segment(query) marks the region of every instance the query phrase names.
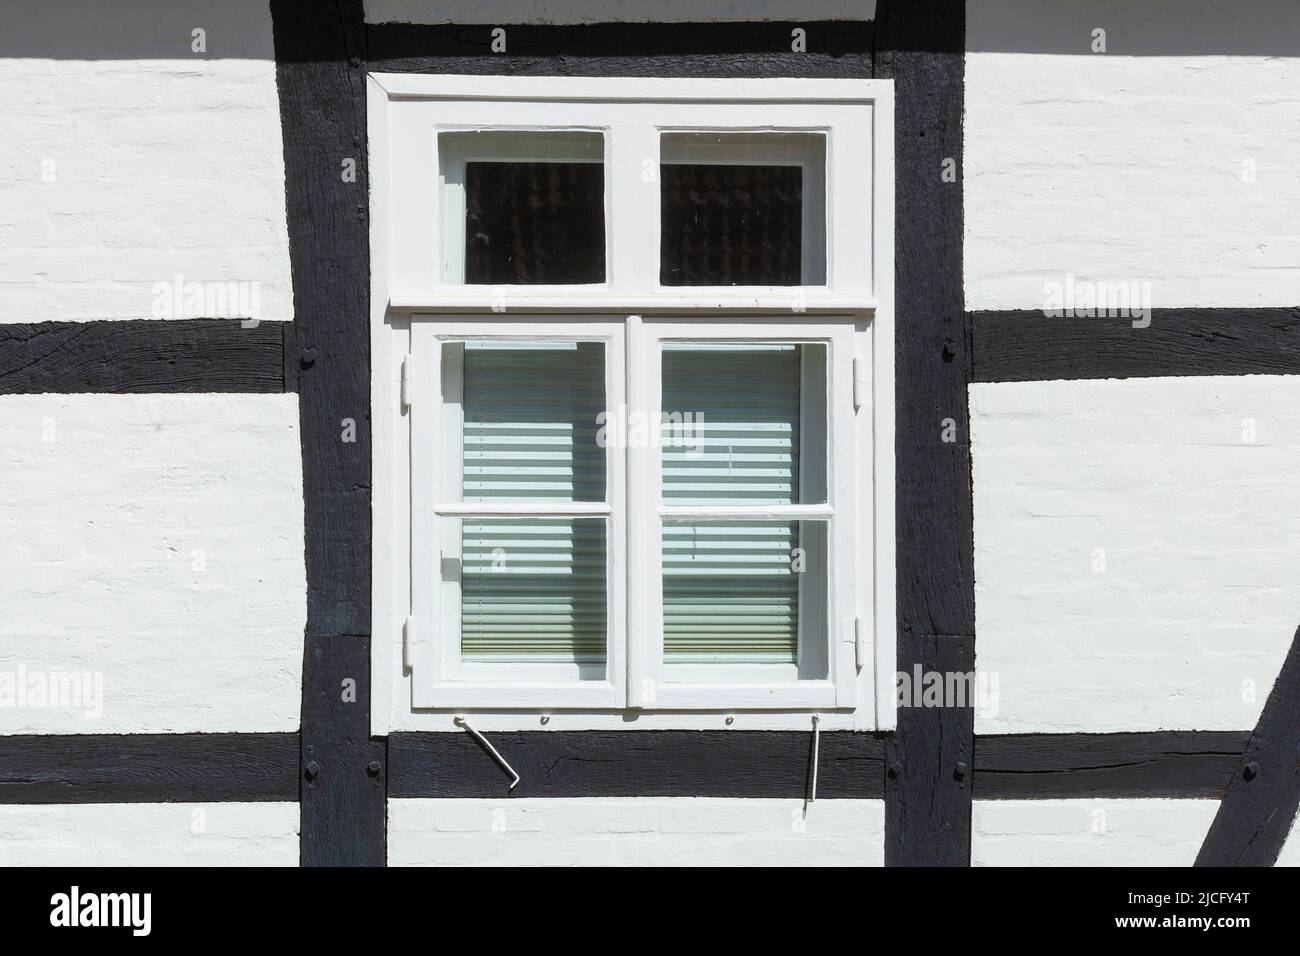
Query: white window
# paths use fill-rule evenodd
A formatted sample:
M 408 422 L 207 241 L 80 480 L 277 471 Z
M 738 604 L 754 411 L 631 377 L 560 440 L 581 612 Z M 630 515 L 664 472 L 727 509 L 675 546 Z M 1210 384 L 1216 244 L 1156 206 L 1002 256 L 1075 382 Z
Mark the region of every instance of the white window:
M 417 727 L 420 715 L 470 711 L 647 713 L 844 712 L 860 726 L 892 727 L 893 644 L 892 103 L 889 84 L 876 81 L 536 79 L 384 75 L 371 77 L 375 680 L 377 730 Z

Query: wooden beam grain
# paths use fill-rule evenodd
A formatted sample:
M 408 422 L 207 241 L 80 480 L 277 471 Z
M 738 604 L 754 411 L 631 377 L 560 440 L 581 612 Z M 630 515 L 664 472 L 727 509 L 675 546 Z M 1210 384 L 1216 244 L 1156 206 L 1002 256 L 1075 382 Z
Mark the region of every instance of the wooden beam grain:
M 246 328 L 236 319 L 161 320 L 145 320 L 0 324 L 0 394 L 81 393 L 279 393 L 296 390 L 296 380 L 285 375 L 286 338 L 290 338 L 290 323 L 265 322 Z
M 860 78 L 871 75 L 872 21 L 799 22 L 663 23 L 609 23 L 564 25 L 506 24 L 442 25 L 371 24 L 367 28 L 369 62 L 374 72 L 426 72 L 471 74 L 601 76 L 787 77 Z M 491 51 L 492 30 L 498 26 L 505 30 L 506 52 Z M 793 53 L 792 29 L 805 31 L 806 52 Z
M 1148 328 L 1135 327 L 1130 318 L 1045 317 L 1041 311 L 972 312 L 971 316 L 974 380 L 980 382 L 1009 382 L 1146 377 L 1269 374 L 1300 374 L 1300 308 L 1153 308 Z
M 895 81 L 896 242 L 895 255 L 898 669 L 909 673 L 915 666 L 965 674 L 974 671 L 974 563 L 967 396 L 971 359 L 962 277 L 962 126 L 964 75 L 965 4 L 935 0 L 879 0 L 876 13 L 874 75 Z M 963 866 L 969 864 L 973 710 L 969 707 L 900 708 L 897 729 L 890 743 L 886 787 L 886 864 L 899 866 L 930 865 Z M 942 172 L 951 159 L 956 180 L 946 182 Z
M 385 862 L 386 795 L 384 746 L 369 736 L 371 520 L 370 508 L 371 442 L 369 422 L 369 266 L 365 32 L 362 0 L 273 0 L 271 7 L 285 164 L 286 202 L 298 353 L 306 548 L 307 598 L 301 743 L 303 787 L 301 810 L 301 858 L 303 865 L 383 866 Z M 340 174 L 345 162 L 355 160 L 355 182 Z
M 0 736 L 0 804 L 149 803 L 168 802 L 295 801 L 299 800 L 298 765 L 299 744 L 297 733 L 221 733 L 217 734 L 183 734 Z
M 507 791 L 511 779 L 469 733 L 399 733 L 389 736 L 389 794 L 393 797 L 675 797 L 802 798 L 808 793 L 812 737 L 811 732 L 679 731 L 527 731 L 487 733 L 492 744 L 523 778 L 514 791 Z M 879 799 L 883 796 L 884 738 L 866 733 L 831 732 L 820 734 L 817 798 Z
M 1118 798 L 1154 797 L 1218 799 L 1223 795 L 1245 748 L 1250 732 L 1194 732 L 1164 731 L 1139 733 L 984 735 L 975 737 L 973 798 L 981 800 L 1105 797 Z

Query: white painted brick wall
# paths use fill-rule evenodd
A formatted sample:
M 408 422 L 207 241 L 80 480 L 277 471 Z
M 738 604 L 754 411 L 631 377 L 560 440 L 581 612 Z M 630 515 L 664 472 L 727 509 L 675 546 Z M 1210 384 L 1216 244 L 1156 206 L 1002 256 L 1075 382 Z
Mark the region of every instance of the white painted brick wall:
M 998 712 L 976 714 L 978 733 L 1252 729 L 1300 622 L 1300 422 L 1300 377 L 1252 376 L 974 385 L 970 388 L 974 490 L 977 668 L 998 674 Z M 1103 551 L 1105 571 L 1093 571 Z
M 299 857 L 299 806 L 295 803 L 267 803 L 159 804 L 0 805 L 0 866 L 297 866 Z
M 87 716 L 85 707 L 17 706 L 0 695 L 0 733 L 95 733 L 272 731 L 299 727 L 305 596 L 302 487 L 297 395 L 202 395 L 44 395 L 0 397 L 0 634 L 0 691 L 6 675 L 88 671 L 103 675 L 103 716 Z
M 130 3 L 100 4 L 63 0 L 6 0 L 0 21 L 0 209 L 0 322 L 152 318 L 157 282 L 256 282 L 263 320 L 292 319 L 281 136 L 269 7 L 265 0 L 140 0 Z M 207 55 L 191 53 L 191 30 L 207 29 Z
M 1294 306 L 1300 304 L 1300 175 L 1300 15 L 1293 0 L 1259 0 L 1245 17 L 1237 6 L 1203 0 L 1153 0 L 1139 4 L 1102 0 L 1064 4 L 1025 0 L 982 0 L 968 5 L 964 164 L 966 304 L 970 309 L 1038 309 L 1043 305 L 1044 285 L 1070 274 L 1091 281 L 1150 281 L 1156 306 Z M 1107 30 L 1107 54 L 1090 53 L 1092 29 Z M 1242 179 L 1247 159 L 1254 161 L 1254 182 Z
M 478 799 L 396 799 L 388 802 L 388 865 L 617 865 L 692 866 L 883 865 L 884 813 L 883 800 L 821 800 L 807 808 L 797 800 L 706 798 L 528 798 L 495 801 Z
M 1166 799 L 1073 800 L 1049 800 L 974 801 L 972 811 L 972 866 L 1192 866 L 1219 805 L 1215 800 Z

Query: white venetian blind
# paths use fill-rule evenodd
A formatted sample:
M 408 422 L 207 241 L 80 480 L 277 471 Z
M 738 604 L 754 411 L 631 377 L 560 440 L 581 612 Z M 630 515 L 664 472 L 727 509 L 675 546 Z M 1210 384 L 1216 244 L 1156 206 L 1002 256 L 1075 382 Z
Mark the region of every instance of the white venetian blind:
M 601 343 L 465 343 L 462 380 L 464 502 L 592 502 L 605 500 L 605 450 L 597 445 L 598 415 L 605 410 L 604 348 Z M 464 519 L 462 527 L 461 620 L 462 657 L 467 660 L 508 661 L 595 661 L 604 659 L 606 644 L 606 524 L 604 519 L 539 516 Z
M 663 356 L 663 495 L 666 504 L 716 506 L 800 503 L 801 377 L 804 345 L 665 345 Z M 664 654 L 667 662 L 710 661 L 795 662 L 797 658 L 800 588 L 791 553 L 799 544 L 797 523 L 785 521 L 690 520 L 664 522 L 663 531 Z

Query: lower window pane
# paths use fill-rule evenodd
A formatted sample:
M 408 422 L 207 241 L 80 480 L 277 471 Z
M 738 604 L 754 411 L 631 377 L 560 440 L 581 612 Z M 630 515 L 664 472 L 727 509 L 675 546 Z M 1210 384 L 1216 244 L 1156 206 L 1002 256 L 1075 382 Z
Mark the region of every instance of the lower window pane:
M 826 605 L 826 524 L 821 521 L 702 521 L 665 521 L 663 528 L 664 659 L 667 664 L 753 664 L 794 665 L 800 678 L 821 679 L 827 674 Z
M 468 518 L 461 521 L 460 614 L 462 660 L 482 662 L 604 662 L 607 642 L 606 523 L 604 518 Z

